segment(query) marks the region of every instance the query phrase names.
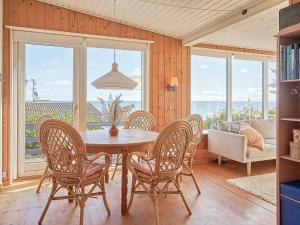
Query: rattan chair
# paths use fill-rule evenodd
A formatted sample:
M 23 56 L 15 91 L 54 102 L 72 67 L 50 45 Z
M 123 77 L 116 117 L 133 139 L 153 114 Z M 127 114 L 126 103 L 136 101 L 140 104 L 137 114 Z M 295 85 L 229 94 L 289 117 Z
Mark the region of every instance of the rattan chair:
M 156 123 L 155 119 L 152 115 L 152 114 L 146 111 L 140 110 L 141 111 L 136 111 L 130 114 L 124 125 L 124 129 L 144 130 L 154 131 L 155 129 Z M 121 156 L 123 155 L 119 154 L 118 153 L 115 167 L 111 179 L 112 181 L 114 177 L 117 170 L 117 168 L 122 157 Z
M 153 202 L 154 203 L 154 207 L 156 219 L 156 224 L 159 225 L 158 204 L 158 199 L 160 195 L 164 193 L 171 194 L 179 194 L 181 197 L 189 214 L 191 214 L 191 212 L 176 179 L 182 171 L 183 159 L 192 137 L 192 128 L 188 121 L 184 120 L 177 120 L 166 127 L 159 135 L 154 145 L 152 154 L 149 158 L 145 154 L 139 153 L 130 153 L 127 160 L 128 167 L 132 174 L 131 196 L 128 208 L 129 211 L 133 201 L 134 194 L 148 194 Z M 166 190 L 169 184 L 174 184 L 176 191 L 168 191 Z M 140 186 L 145 190 L 143 191 L 136 190 Z M 140 161 L 137 160 L 139 157 Z
M 192 177 L 195 185 L 199 194 L 201 193 L 200 189 L 197 183 L 193 170 L 193 163 L 194 157 L 197 147 L 197 146 L 200 142 L 202 138 L 203 128 L 203 121 L 202 117 L 198 114 L 192 114 L 185 118 L 191 124 L 193 132 L 193 135 L 191 143 L 187 150 L 187 151 L 184 158 L 184 167 L 186 170 L 181 174 L 183 175 Z
M 41 145 L 39 133 L 42 123 L 49 119 L 53 118 L 52 117 L 48 115 L 42 115 L 36 119 L 35 128 L 36 137 L 38 141 L 40 144 Z M 50 176 L 49 170 L 48 169 L 48 165 L 46 165 L 46 167 L 43 173 L 37 188 L 36 193 L 39 193 L 40 191 L 40 189 L 46 177 Z M 44 153 L 44 152 L 42 148 L 41 149 L 43 155 Z
M 104 182 L 104 174 L 108 171 L 110 164 L 110 159 L 108 154 L 104 153 L 98 153 L 91 159 L 88 158 L 86 154 L 86 147 L 79 133 L 70 125 L 62 121 L 54 119 L 48 119 L 41 125 L 40 132 L 40 138 L 43 150 L 44 150 L 52 180 L 52 189 L 46 205 L 39 220 L 38 224 L 41 224 L 52 200 L 70 199 L 74 200 L 80 207 L 80 225 L 82 225 L 84 218 L 84 208 L 86 200 L 90 197 L 103 195 L 104 204 L 108 214 L 110 214 L 109 207 L 106 198 Z M 61 189 L 66 189 L 70 194 L 63 196 L 61 195 L 57 196 L 57 192 Z M 94 161 L 102 157 L 106 157 L 106 164 L 97 163 Z

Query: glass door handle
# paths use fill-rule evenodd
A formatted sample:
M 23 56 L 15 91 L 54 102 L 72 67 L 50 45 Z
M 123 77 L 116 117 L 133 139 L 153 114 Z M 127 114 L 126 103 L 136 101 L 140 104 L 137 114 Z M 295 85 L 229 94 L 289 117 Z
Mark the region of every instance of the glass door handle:
M 76 113 L 79 107 L 77 106 L 79 105 L 74 105 L 73 110 L 74 113 Z

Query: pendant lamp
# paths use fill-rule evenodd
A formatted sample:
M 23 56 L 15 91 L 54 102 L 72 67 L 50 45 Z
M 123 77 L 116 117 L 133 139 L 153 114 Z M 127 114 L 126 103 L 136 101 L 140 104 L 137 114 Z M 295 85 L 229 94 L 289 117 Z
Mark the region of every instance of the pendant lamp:
M 118 65 L 116 62 L 116 51 L 114 48 L 114 62 L 113 62 L 111 71 L 105 74 L 94 81 L 92 83 L 93 86 L 98 89 L 124 89 L 131 90 L 135 88 L 138 84 L 138 83 L 131 79 L 127 76 L 122 73 L 118 70 Z M 114 20 L 115 22 L 116 1 L 117 0 L 114 0 Z M 116 23 L 114 27 L 115 39 L 116 37 Z

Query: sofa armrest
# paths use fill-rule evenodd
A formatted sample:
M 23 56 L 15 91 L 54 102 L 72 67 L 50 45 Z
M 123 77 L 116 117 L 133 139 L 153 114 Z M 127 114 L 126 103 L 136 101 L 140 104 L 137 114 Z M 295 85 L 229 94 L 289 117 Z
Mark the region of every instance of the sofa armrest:
M 209 151 L 216 154 L 242 163 L 246 162 L 247 144 L 247 137 L 244 136 L 239 134 L 214 130 L 208 130 L 208 151 Z

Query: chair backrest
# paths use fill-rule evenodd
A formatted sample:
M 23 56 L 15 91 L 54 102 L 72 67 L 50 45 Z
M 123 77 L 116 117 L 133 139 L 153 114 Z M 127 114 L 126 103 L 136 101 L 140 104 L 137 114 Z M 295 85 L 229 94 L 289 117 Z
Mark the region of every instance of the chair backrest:
M 154 118 L 151 113 L 150 113 L 146 111 L 141 110 L 131 113 L 128 117 L 128 118 L 125 123 L 124 128 L 126 129 L 145 130 L 153 131 L 155 128 L 156 122 Z
M 201 141 L 203 132 L 203 121 L 202 117 L 198 114 L 192 114 L 188 116 L 187 115 L 186 120 L 191 124 L 193 131 L 192 144 L 195 145 L 196 145 Z
M 43 115 L 38 117 L 37 118 L 35 124 L 35 131 L 38 142 L 40 143 L 40 135 L 39 135 L 41 124 L 42 126 L 42 123 L 49 119 L 52 119 L 52 117 L 48 115 Z
M 184 155 L 191 141 L 192 135 L 192 128 L 188 121 L 184 120 L 178 120 L 173 122 L 163 129 L 157 139 L 154 145 L 153 150 L 153 154 L 152 158 L 155 158 L 156 161 L 154 175 L 159 176 L 163 174 L 167 175 L 168 174 L 172 175 L 172 173 L 177 173 L 181 169 Z
M 65 122 L 60 120 L 54 119 L 48 119 L 41 125 L 40 132 L 40 136 L 41 144 L 46 156 L 48 164 L 50 170 L 54 176 L 65 177 L 80 177 L 83 175 L 82 162 L 83 157 L 86 152 L 86 148 L 84 143 L 79 133 L 71 126 Z

